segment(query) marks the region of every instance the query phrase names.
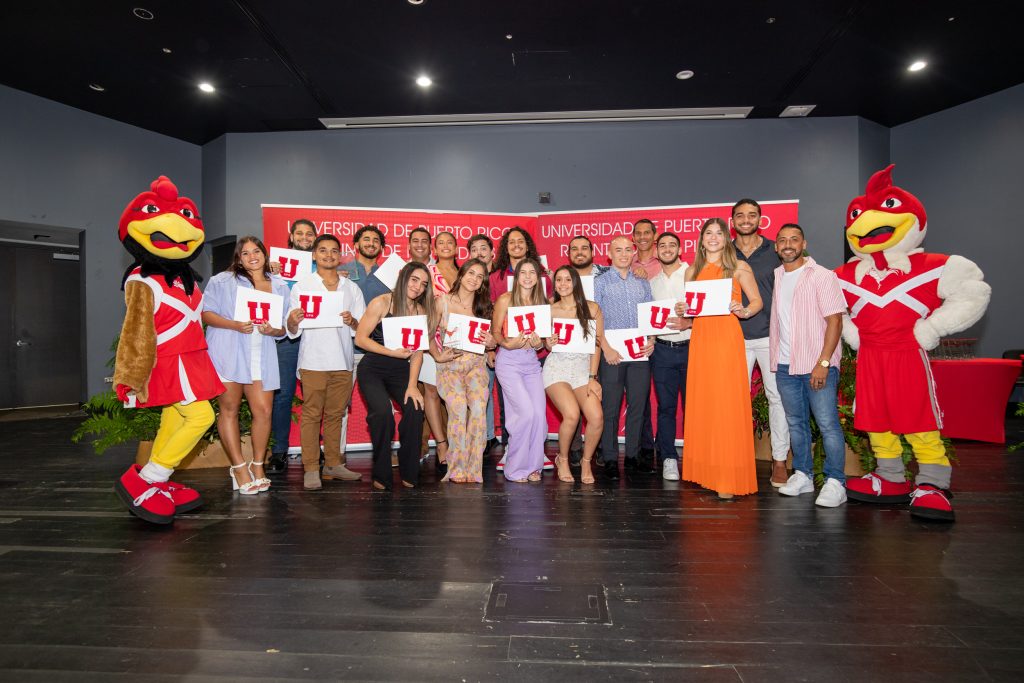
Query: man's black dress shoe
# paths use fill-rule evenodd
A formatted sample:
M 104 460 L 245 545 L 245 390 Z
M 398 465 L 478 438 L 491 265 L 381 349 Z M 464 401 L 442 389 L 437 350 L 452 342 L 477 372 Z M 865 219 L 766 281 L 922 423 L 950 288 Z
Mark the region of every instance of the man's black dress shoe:
M 614 461 L 604 462 L 603 469 L 603 474 L 606 478 L 614 480 L 619 479 L 620 475 L 617 462 Z
M 287 454 L 283 453 L 272 453 L 268 461 L 266 469 L 266 473 L 270 475 L 282 474 L 286 472 L 287 466 Z

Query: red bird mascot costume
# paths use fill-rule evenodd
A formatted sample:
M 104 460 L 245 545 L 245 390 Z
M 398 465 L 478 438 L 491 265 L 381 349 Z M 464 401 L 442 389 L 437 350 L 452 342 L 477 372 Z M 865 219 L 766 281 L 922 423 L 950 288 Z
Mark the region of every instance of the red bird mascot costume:
M 843 337 L 858 352 L 854 427 L 867 432 L 877 463 L 876 472 L 846 482 L 849 498 L 860 501 L 884 503 L 910 502 L 910 513 L 919 518 L 953 522 L 954 514 L 950 500 L 951 469 L 940 435 L 943 417 L 937 404 L 927 351 L 936 347 L 941 337 L 966 329 L 983 317 L 991 291 L 977 265 L 961 256 L 925 253 L 920 247 L 927 230 L 926 210 L 915 196 L 891 183 L 892 165 L 870 177 L 865 195 L 855 198 L 847 208 L 846 237 L 856 257 L 836 270 L 850 311 L 844 319 Z M 906 481 L 899 435 L 904 435 L 912 448 L 919 467 L 914 486 Z
M 168 479 L 215 419 L 209 400 L 225 391 L 208 355 L 201 321 L 202 294 L 196 285 L 197 276 L 189 264 L 199 255 L 206 234 L 194 202 L 178 195 L 177 187 L 162 175 L 126 206 L 119 223 L 119 239 L 135 260 L 125 273 L 123 283 L 127 308 L 116 356 L 114 383 L 118 397 L 131 407 L 164 407 L 149 462 L 143 468 L 133 464 L 115 484 L 115 491 L 133 514 L 156 525 L 172 523 L 175 514 L 195 509 L 203 503 L 198 492 Z

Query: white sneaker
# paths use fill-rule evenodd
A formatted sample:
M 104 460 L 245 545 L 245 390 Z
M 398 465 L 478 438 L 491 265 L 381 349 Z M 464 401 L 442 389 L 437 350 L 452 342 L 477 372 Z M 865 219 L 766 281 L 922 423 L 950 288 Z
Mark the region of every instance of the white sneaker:
M 793 475 L 790 476 L 786 483 L 777 490 L 780 494 L 788 496 L 796 496 L 807 493 L 812 493 L 814 489 L 813 481 L 807 475 L 800 471 L 796 471 Z
M 503 455 L 500 460 L 496 467 L 497 472 L 498 471 L 503 471 L 505 467 L 506 457 L 507 456 Z
M 669 481 L 679 481 L 680 477 L 677 460 L 672 459 L 667 459 L 663 461 L 662 475 L 664 480 Z
M 555 465 L 551 460 L 545 456 L 543 463 L 542 469 L 545 471 L 555 470 Z
M 829 478 L 822 488 L 820 493 L 815 502 L 817 506 L 833 508 L 846 503 L 847 497 L 844 485 L 834 478 Z

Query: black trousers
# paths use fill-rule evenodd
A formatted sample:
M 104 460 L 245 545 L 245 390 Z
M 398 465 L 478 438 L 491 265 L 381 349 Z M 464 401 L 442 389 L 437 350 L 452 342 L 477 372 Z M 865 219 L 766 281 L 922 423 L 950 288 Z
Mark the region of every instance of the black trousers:
M 649 399 L 651 383 L 650 362 L 623 362 L 617 365 L 608 365 L 603 358 L 598 369 L 602 388 L 602 406 L 604 413 L 604 426 L 601 445 L 601 462 L 618 462 L 618 430 L 619 418 L 624 392 L 627 404 L 625 424 L 625 457 L 638 458 L 640 447 L 644 447 L 651 431 Z
M 409 384 L 409 361 L 385 356 L 374 353 L 366 353 L 359 366 L 357 385 L 367 409 L 367 420 L 373 448 L 372 479 L 390 489 L 392 484 L 391 448 L 395 432 L 392 401 L 400 407 L 402 415 L 398 428 L 400 446 L 398 452 L 399 468 L 401 479 L 415 485 L 419 480 L 421 440 L 424 417 L 424 411 L 403 398 Z

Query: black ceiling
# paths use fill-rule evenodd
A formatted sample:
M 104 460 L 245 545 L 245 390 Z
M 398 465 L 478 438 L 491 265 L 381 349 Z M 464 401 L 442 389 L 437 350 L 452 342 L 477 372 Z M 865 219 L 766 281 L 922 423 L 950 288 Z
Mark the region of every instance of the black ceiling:
M 321 129 L 317 118 L 548 111 L 753 106 L 752 118 L 775 118 L 786 105 L 817 104 L 812 116 L 859 115 L 889 127 L 1024 82 L 1023 1 L 928 0 L 879 2 L 826 0 L 671 1 L 667 0 L 426 0 L 418 6 L 406 0 L 97 0 L 70 2 L 23 0 L 0 8 L 0 60 L 3 84 L 86 110 L 200 144 L 227 132 Z M 435 84 L 425 91 L 413 83 L 419 73 L 431 75 Z M 919 58 L 929 61 L 926 70 L 909 74 L 907 64 Z M 195 87 L 203 79 L 215 84 L 218 92 L 207 96 Z M 143 21 L 132 13 L 139 6 L 155 16 Z M 684 68 L 696 73 L 688 82 L 674 78 Z

